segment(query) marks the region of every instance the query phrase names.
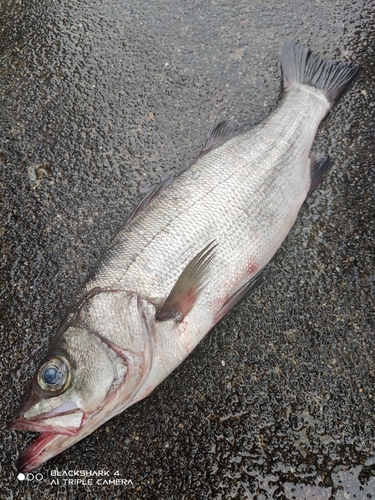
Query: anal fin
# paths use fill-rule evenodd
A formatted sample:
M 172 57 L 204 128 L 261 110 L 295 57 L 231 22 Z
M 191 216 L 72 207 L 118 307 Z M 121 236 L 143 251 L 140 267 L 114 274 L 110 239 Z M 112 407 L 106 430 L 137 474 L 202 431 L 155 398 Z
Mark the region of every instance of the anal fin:
M 321 181 L 331 162 L 331 158 L 328 156 L 317 159 L 313 153 L 310 157 L 310 178 L 311 182 L 309 191 L 307 195 L 308 198 L 313 191 Z
M 205 279 L 211 262 L 214 257 L 217 244 L 211 242 L 191 260 L 181 274 L 161 308 L 156 313 L 155 319 L 159 321 L 163 321 L 172 319 L 176 321 L 181 322 L 184 318 L 191 310 L 205 286 Z

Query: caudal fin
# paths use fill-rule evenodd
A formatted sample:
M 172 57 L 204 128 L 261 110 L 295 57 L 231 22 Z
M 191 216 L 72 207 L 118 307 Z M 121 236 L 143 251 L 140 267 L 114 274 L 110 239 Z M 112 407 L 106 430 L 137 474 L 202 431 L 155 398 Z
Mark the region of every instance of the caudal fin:
M 337 61 L 329 61 L 325 60 L 302 45 L 294 42 L 290 40 L 286 40 L 283 44 L 282 49 L 282 66 L 284 81 L 284 90 L 287 91 L 297 83 L 313 86 L 323 92 L 329 101 L 332 108 L 341 95 L 345 92 L 350 85 L 357 76 L 359 71 L 359 65 L 352 63 L 348 63 Z

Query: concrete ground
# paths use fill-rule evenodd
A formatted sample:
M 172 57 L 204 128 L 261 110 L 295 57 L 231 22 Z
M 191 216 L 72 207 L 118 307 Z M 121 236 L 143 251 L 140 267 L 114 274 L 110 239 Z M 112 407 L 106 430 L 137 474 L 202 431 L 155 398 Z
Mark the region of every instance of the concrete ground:
M 375 499 L 375 476 L 374 197 L 375 70 L 374 55 L 374 2 L 369 0 L 317 1 L 169 1 L 36 0 L 32 2 L 4 0 L 0 6 L 0 163 L 2 215 L 1 336 L 1 395 L 0 490 L 3 499 L 246 499 Z M 41 476 L 18 481 L 15 463 L 19 452 L 34 440 L 35 434 L 7 430 L 8 424 L 70 301 L 109 241 L 147 191 L 163 177 L 193 162 L 215 124 L 224 119 L 257 124 L 277 105 L 281 86 L 280 47 L 286 37 L 302 42 L 325 57 L 355 61 L 362 65 L 362 75 L 320 127 L 313 150 L 320 156 L 329 154 L 335 161 L 319 187 L 306 202 L 289 237 L 266 270 L 264 282 L 253 295 L 224 318 L 189 357 L 151 396 L 101 427 L 97 432 L 34 471 Z M 52 470 L 63 472 L 78 470 L 108 470 L 125 480 L 122 485 L 81 485 L 53 484 Z

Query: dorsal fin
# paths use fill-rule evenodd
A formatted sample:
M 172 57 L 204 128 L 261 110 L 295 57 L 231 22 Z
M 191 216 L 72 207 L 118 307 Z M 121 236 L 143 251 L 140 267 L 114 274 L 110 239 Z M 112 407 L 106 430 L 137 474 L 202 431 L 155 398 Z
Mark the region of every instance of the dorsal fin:
M 176 321 L 181 322 L 184 318 L 192 309 L 201 292 L 205 286 L 205 279 L 211 262 L 215 254 L 214 251 L 217 245 L 211 242 L 190 261 L 181 274 L 178 279 L 160 310 L 156 314 L 156 320 L 163 321 L 173 319 Z
M 245 132 L 248 128 L 244 125 L 240 126 L 236 124 L 225 121 L 222 121 L 214 128 L 211 134 L 206 143 L 200 152 L 199 157 L 204 155 L 216 148 L 220 146 L 228 140 Z
M 164 179 L 161 183 L 152 188 L 150 192 L 145 196 L 141 202 L 137 207 L 132 213 L 129 218 L 127 222 L 128 223 L 131 221 L 144 209 L 171 183 L 174 178 L 174 174 L 171 174 Z

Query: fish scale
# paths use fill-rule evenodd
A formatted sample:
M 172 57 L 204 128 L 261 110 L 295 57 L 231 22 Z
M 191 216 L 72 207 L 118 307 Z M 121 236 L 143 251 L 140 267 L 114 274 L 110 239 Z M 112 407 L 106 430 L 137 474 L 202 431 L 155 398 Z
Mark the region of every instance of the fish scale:
M 160 195 L 145 213 L 141 213 L 133 224 L 124 230 L 99 271 L 87 287 L 97 286 L 106 287 L 117 283 L 126 288 L 139 290 L 148 297 L 163 297 L 169 292 L 182 270 L 196 253 L 213 240 L 220 242 L 212 272 L 213 288 L 220 288 L 221 284 L 216 282 L 223 269 L 243 267 L 244 254 L 243 248 L 247 248 L 246 262 L 252 258 L 261 268 L 268 262 L 279 246 L 272 241 L 279 230 L 277 222 L 282 226 L 282 236 L 289 231 L 308 192 L 310 175 L 308 155 L 319 123 L 329 108 L 328 100 L 322 100 L 319 94 L 300 88 L 288 95 L 283 104 L 267 121 L 258 128 L 231 140 L 199 160 Z M 257 239 L 246 237 L 252 234 L 248 227 L 252 223 L 257 227 Z M 167 224 L 161 215 L 173 212 L 173 218 Z M 220 254 L 233 256 L 229 263 L 226 258 L 223 266 Z M 147 262 L 153 262 L 153 274 L 149 272 Z M 241 219 L 240 212 L 246 212 L 248 217 Z M 157 271 L 155 263 L 159 263 L 161 272 Z M 292 200 L 293 207 L 288 205 L 288 200 Z M 235 253 L 234 248 L 242 250 Z
M 36 373 L 26 398 L 12 424 L 14 428 L 41 431 L 41 435 L 20 457 L 18 466 L 21 471 L 29 471 L 88 435 L 110 418 L 145 397 L 177 367 L 221 317 L 259 284 L 262 270 L 283 242 L 294 222 L 304 200 L 320 180 L 329 163 L 328 157 L 317 160 L 309 154 L 319 123 L 357 75 L 358 67 L 350 63 L 324 61 L 301 45 L 286 40 L 281 51 L 284 77 L 284 92 L 280 105 L 263 123 L 251 130 L 222 123 L 216 127 L 196 162 L 172 181 L 167 179 L 151 192 L 114 239 L 60 327 L 45 358 Z

